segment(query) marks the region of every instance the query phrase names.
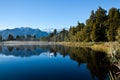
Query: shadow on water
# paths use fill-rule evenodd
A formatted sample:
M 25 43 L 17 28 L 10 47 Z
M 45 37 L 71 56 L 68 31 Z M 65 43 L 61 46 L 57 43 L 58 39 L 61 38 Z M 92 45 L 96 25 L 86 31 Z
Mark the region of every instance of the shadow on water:
M 63 56 L 64 57 L 68 55 L 70 56 L 70 58 L 78 63 L 78 67 L 79 66 L 82 64 L 86 63 L 87 65 L 87 67 L 90 71 L 92 77 L 94 80 L 97 76 L 98 80 L 107 80 L 108 78 L 108 74 L 110 69 L 110 65 L 109 58 L 108 58 L 106 53 L 94 51 L 89 48 L 72 47 L 65 47 L 61 46 L 63 47 L 57 46 L 53 46 L 55 47 L 50 47 L 50 49 L 51 51 L 56 53 L 57 52 L 61 53 Z
M 13 55 L 11 56 L 20 57 L 30 57 L 35 55 L 38 56 L 41 54 L 46 52 L 53 53 L 54 57 L 57 57 L 58 55 L 58 53 L 63 56 L 63 58 L 67 57 L 68 55 L 70 58 L 70 59 L 77 62 L 79 68 L 82 64 L 86 64 L 88 70 L 90 71 L 92 79 L 97 80 L 109 80 L 109 72 L 111 68 L 110 65 L 111 65 L 110 60 L 107 56 L 106 53 L 94 51 L 88 48 L 69 47 L 61 46 L 54 45 L 52 46 L 1 46 L 0 49 L 0 54 L 8 56 Z

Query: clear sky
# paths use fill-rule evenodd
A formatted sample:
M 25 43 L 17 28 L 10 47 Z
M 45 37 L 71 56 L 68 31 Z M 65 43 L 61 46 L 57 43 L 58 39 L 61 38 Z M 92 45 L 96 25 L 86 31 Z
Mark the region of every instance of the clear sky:
M 68 28 L 77 24 L 77 21 L 84 22 L 87 20 L 91 12 L 91 10 L 95 10 L 100 6 L 105 9 L 107 10 L 111 8 L 112 7 L 120 8 L 120 0 L 0 0 L 0 30 L 8 28 L 24 27 L 38 28 L 42 30 L 53 28 L 60 29 L 64 28 Z

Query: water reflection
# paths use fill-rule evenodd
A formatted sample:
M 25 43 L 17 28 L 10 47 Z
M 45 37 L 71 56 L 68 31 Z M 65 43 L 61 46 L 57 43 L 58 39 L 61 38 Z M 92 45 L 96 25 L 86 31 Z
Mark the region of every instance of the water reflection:
M 97 80 L 106 80 L 108 79 L 108 75 L 110 68 L 110 63 L 108 58 L 107 58 L 105 53 L 99 52 L 94 51 L 88 48 L 83 48 L 73 47 L 69 47 L 59 46 L 53 45 L 55 46 L 1 46 L 0 49 L 0 54 L 8 56 L 11 55 L 17 57 L 28 57 L 32 56 L 37 55 L 37 56 L 43 53 L 47 55 L 48 56 L 52 56 L 57 57 L 58 55 L 58 53 L 63 56 L 64 59 L 65 57 L 69 56 L 71 60 L 76 61 L 78 63 L 78 67 L 79 67 L 84 64 L 86 64 L 88 70 L 90 71 L 92 79 Z M 64 77 L 63 75 L 62 77 Z M 73 78 L 72 80 L 74 80 Z M 89 80 L 91 80 L 90 78 Z
M 61 46 L 63 47 L 57 46 L 53 46 L 55 47 L 50 47 L 50 51 L 51 50 L 56 53 L 57 52 L 59 51 L 63 56 L 64 57 L 68 55 L 69 55 L 71 59 L 76 61 L 78 62 L 78 66 L 79 66 L 84 63 L 88 64 L 87 65 L 87 68 L 90 70 L 92 78 L 95 79 L 96 77 L 100 80 L 104 80 L 108 78 L 108 74 L 110 69 L 110 64 L 109 59 L 106 54 L 106 53 L 94 51 L 88 48 L 73 47 L 65 47 Z
M 2 54 L 8 56 L 10 55 L 18 57 L 31 57 L 29 56 L 39 55 L 44 52 L 47 52 L 49 50 L 46 48 L 43 47 L 45 46 L 1 46 L 0 49 L 0 54 Z

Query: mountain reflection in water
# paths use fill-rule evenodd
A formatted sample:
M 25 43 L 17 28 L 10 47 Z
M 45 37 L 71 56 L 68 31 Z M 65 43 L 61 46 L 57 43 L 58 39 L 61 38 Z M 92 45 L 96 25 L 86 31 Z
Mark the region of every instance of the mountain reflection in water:
M 20 70 L 20 67 L 22 72 L 23 71 L 24 74 L 16 75 L 16 78 L 14 74 L 14 76 L 15 78 L 10 77 L 8 73 L 10 73 L 8 72 L 6 71 L 2 73 L 2 70 L 0 73 L 0 80 L 4 79 L 4 80 L 9 78 L 13 80 L 17 79 L 18 80 L 18 78 L 22 80 L 28 79 L 31 80 L 41 80 L 39 79 L 46 80 L 67 80 L 104 80 L 109 80 L 109 76 L 110 64 L 109 59 L 107 58 L 105 53 L 99 52 L 94 51 L 88 48 L 84 48 L 73 47 L 57 46 L 55 45 L 51 46 L 0 46 L 0 55 L 9 56 L 14 56 L 16 59 L 17 57 L 21 58 L 20 61 L 23 58 L 28 58 L 28 59 L 33 56 L 39 57 L 39 59 L 43 57 L 41 56 L 41 57 L 39 56 L 44 54 L 45 59 L 36 61 L 31 62 L 31 65 L 33 65 L 28 67 L 31 69 L 28 69 L 33 71 L 29 71 L 27 72 L 32 72 L 34 73 L 30 73 L 24 72 L 26 70 L 22 69 L 27 67 L 22 67 L 17 66 Z M 9 71 L 9 65 L 11 68 L 12 63 L 10 64 L 5 68 L 3 68 L 5 64 L 2 64 L 0 61 L 0 70 L 8 68 L 8 71 Z M 51 63 L 50 66 L 48 65 L 49 61 L 52 59 L 55 62 L 53 63 Z M 12 74 L 19 72 L 12 68 L 12 69 L 14 73 Z M 35 73 L 36 69 L 35 64 L 36 64 L 40 67 L 37 67 L 37 73 L 36 71 Z M 49 56 L 51 59 L 50 59 L 47 58 L 45 56 Z M 26 64 L 21 64 L 22 65 L 29 66 Z M 60 59 L 63 59 L 60 64 Z M 4 77 L 5 76 L 9 76 L 8 78 Z M 16 62 L 16 64 L 20 65 L 20 64 Z M 75 62 L 76 64 L 77 62 L 77 67 L 74 66 L 76 66 Z M 55 67 L 50 67 L 52 66 L 57 66 Z M 43 76 L 47 76 L 45 77 L 43 79 Z M 43 65 L 44 65 L 44 67 L 40 66 Z M 62 58 L 60 57 L 58 56 L 62 56 Z M 43 68 L 43 70 L 41 69 L 39 68 Z M 52 56 L 54 57 L 53 59 L 52 58 Z M 13 65 L 15 66 L 16 66 L 15 64 Z M 23 63 L 26 61 L 22 62 Z M 44 72 L 39 72 L 42 71 Z M 20 76 L 22 77 L 17 77 Z M 33 58 L 32 60 L 34 60 Z M 64 63 L 66 64 L 63 64 Z

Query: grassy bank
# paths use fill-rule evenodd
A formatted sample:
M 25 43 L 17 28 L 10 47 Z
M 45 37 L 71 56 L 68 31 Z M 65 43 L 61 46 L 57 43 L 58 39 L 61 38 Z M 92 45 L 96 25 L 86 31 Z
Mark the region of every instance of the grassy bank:
M 66 46 L 77 47 L 87 47 L 92 49 L 96 51 L 99 51 L 104 52 L 110 54 L 112 54 L 113 50 L 116 50 L 120 48 L 120 43 L 116 42 L 56 42 L 57 44 Z
M 82 42 L 56 42 L 56 44 L 67 46 L 76 47 L 89 47 L 93 45 L 95 43 Z

